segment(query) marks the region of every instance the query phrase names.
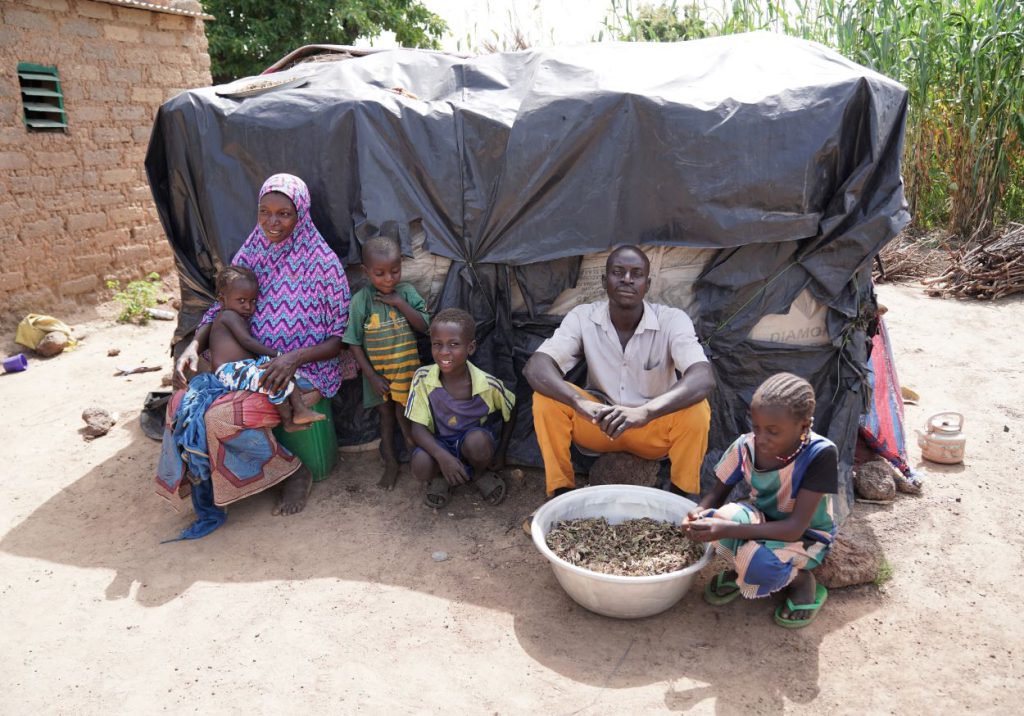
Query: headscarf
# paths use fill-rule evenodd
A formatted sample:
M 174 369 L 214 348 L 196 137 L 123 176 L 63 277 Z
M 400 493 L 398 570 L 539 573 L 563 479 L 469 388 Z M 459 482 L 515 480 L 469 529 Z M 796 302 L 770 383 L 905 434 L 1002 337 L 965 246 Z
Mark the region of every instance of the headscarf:
M 314 225 L 310 213 L 310 195 L 306 184 L 298 177 L 288 174 L 275 174 L 265 181 L 259 193 L 260 200 L 269 192 L 278 192 L 288 197 L 296 208 L 297 221 L 291 235 L 275 244 L 270 242 L 258 223 L 232 260 L 232 264 L 247 267 L 255 273 L 259 283 L 259 293 L 255 312 L 250 323 L 252 335 L 267 347 L 283 352 L 317 345 L 332 336 L 342 337 L 348 322 L 350 291 L 346 275 L 338 258 Z M 297 377 L 307 378 L 325 397 L 333 396 L 340 387 L 342 377 L 339 359 L 304 364 L 297 372 Z M 204 315 L 203 324 L 211 321 L 220 307 L 219 302 Z

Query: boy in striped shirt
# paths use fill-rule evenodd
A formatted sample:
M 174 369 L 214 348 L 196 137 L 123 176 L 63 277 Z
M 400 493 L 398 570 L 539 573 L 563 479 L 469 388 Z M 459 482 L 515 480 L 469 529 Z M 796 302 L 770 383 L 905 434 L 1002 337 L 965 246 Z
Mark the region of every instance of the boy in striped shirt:
M 369 239 L 362 248 L 362 266 L 370 283 L 353 295 L 349 309 L 349 321 L 343 340 L 350 347 L 363 375 L 363 407 L 377 407 L 380 415 L 381 451 L 385 466 L 378 486 L 386 490 L 392 490 L 398 477 L 399 466 L 393 439 L 396 419 L 409 449 L 413 445 L 409 422 L 405 417 L 405 408 L 413 375 L 420 366 L 414 331 L 426 334 L 429 322 L 424 300 L 411 284 L 402 282 L 402 255 L 398 241 L 385 235 Z

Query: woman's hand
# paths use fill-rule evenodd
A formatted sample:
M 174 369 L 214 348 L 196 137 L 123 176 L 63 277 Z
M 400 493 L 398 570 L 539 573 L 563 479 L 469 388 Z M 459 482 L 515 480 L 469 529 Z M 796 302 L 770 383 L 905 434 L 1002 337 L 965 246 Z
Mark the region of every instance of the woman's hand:
M 683 528 L 691 539 L 698 542 L 706 542 L 729 538 L 728 532 L 734 523 L 729 520 L 710 517 L 700 517 L 691 521 L 688 514 L 688 520 L 683 524 Z
M 172 387 L 175 389 L 186 389 L 188 386 L 188 373 L 194 374 L 198 368 L 199 359 L 198 346 L 195 340 L 189 342 L 185 349 L 176 362 L 172 377 Z
M 274 358 L 264 366 L 264 372 L 260 387 L 272 393 L 284 389 L 289 381 L 293 379 L 295 373 L 302 363 L 299 351 L 290 351 Z

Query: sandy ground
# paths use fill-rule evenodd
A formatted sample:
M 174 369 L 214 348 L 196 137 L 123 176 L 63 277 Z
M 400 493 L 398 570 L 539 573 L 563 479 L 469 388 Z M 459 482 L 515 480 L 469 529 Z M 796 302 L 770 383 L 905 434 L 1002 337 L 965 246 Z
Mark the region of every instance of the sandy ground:
M 167 346 L 172 324 L 116 325 L 106 307 L 81 327 L 89 334 L 80 349 L 0 378 L 0 443 L 5 451 L 0 481 L 0 607 L 4 619 L 0 665 L 0 711 L 5 713 L 298 712 L 431 712 L 587 714 L 660 711 L 706 713 L 1013 712 L 1022 698 L 1023 627 L 1015 605 L 1024 588 L 1022 569 L 1024 382 L 1020 357 L 1024 302 L 972 303 L 928 299 L 912 287 L 881 286 L 902 380 L 921 394 L 922 405 L 907 409 L 912 428 L 938 409 L 955 408 L 966 414 L 967 464 L 948 468 L 919 463 L 916 444 L 910 452 L 926 478 L 926 494 L 886 506 L 858 505 L 858 513 L 896 570 L 888 584 L 834 591 L 816 624 L 795 633 L 773 626 L 770 601 L 740 601 L 715 610 L 695 590 L 661 616 L 637 622 L 616 621 L 588 613 L 567 598 L 517 523 L 542 497 L 537 472 L 498 509 L 486 509 L 470 494 L 457 494 L 446 511 L 430 511 L 405 472 L 395 494 L 375 490 L 378 467 L 372 453 L 346 457 L 331 478 L 316 486 L 307 512 L 295 518 L 271 518 L 272 494 L 259 495 L 232 507 L 228 525 L 202 541 L 160 545 L 188 523 L 154 495 L 152 483 L 158 444 L 143 436 L 136 419 L 145 393 L 159 386 L 160 373 L 115 378 L 115 366 L 148 363 L 170 368 Z M 109 435 L 88 443 L 79 434 L 81 410 L 94 404 L 118 411 L 122 419 Z M 448 562 L 431 560 L 437 549 L 449 552 Z

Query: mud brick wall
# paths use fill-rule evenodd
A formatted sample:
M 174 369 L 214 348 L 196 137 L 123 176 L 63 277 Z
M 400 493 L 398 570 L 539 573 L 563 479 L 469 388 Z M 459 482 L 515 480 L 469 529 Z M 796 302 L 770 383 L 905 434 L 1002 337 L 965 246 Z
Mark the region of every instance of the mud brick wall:
M 154 116 L 161 103 L 184 90 L 212 83 L 203 19 L 86 0 L 3 0 L 0 6 L 0 220 L 6 228 L 0 240 L 0 321 L 7 321 L 29 312 L 57 313 L 93 303 L 105 294 L 105 278 L 133 280 L 155 270 L 163 275 L 173 268 L 173 258 L 157 217 L 146 179 L 143 164 Z M 67 133 L 30 131 L 25 127 L 17 69 L 20 62 L 58 67 L 68 124 Z

